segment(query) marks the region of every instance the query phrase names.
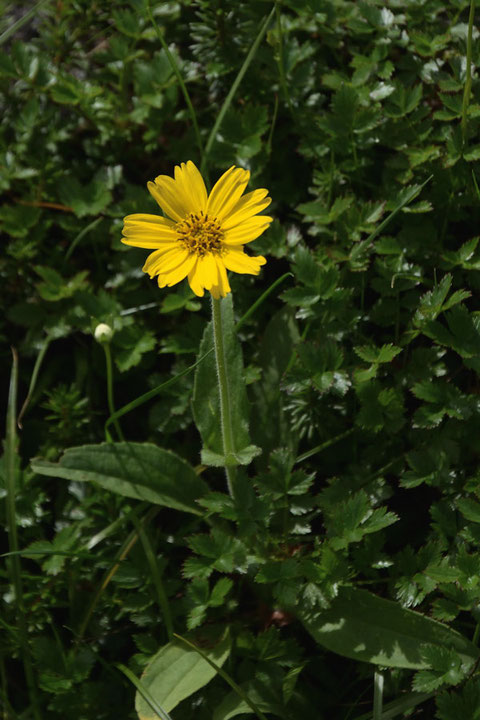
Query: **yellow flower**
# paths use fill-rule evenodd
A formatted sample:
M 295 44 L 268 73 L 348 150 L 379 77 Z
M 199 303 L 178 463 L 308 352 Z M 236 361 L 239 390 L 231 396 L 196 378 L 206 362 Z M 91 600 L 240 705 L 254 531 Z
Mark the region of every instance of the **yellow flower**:
M 158 275 L 158 287 L 172 286 L 187 277 L 190 287 L 196 295 L 203 296 L 206 288 L 216 300 L 231 291 L 226 270 L 257 275 L 266 261 L 262 256 L 252 257 L 244 253 L 243 245 L 252 241 L 262 234 L 272 221 L 272 217 L 257 215 L 271 203 L 267 189 L 258 189 L 243 196 L 251 174 L 244 169 L 233 166 L 221 176 L 208 196 L 202 176 L 192 161 L 188 162 L 174 168 L 174 179 L 163 174 L 148 184 L 148 189 L 167 217 L 148 214 L 133 214 L 125 217 L 122 242 L 128 245 L 156 250 L 148 256 L 143 269 L 152 278 Z

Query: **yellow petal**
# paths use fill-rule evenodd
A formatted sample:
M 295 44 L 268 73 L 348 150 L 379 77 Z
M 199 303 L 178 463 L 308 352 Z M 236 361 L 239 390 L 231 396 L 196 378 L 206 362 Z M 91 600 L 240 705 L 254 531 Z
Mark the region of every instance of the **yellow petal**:
M 221 257 L 217 256 L 215 258 L 217 266 L 219 280 L 218 289 L 220 297 L 225 297 L 225 295 L 231 291 L 225 266 Z M 216 297 L 212 287 L 211 292 L 214 297 Z
M 176 242 L 177 236 L 174 230 L 174 223 L 159 216 L 143 214 L 125 216 L 122 243 L 138 247 L 151 248 L 159 247 L 168 242 Z
M 213 287 L 215 293 L 220 281 L 218 268 L 213 253 L 209 253 L 198 258 L 196 265 L 192 270 L 188 277 L 190 286 L 195 294 L 203 296 L 203 289 L 211 290 Z
M 192 290 L 197 296 L 202 297 L 204 296 L 204 288 L 200 276 L 198 272 L 199 258 L 195 257 L 197 261 L 188 274 L 188 281 L 190 286 Z
M 189 200 L 181 188 L 173 178 L 163 175 L 159 175 L 154 182 L 148 182 L 147 187 L 154 198 L 166 214 L 171 218 L 177 222 L 182 221 L 189 213 Z
M 202 176 L 192 161 L 188 161 L 187 164 L 183 163 L 179 166 L 175 166 L 174 172 L 175 176 L 175 181 L 189 202 L 189 212 L 193 213 L 197 213 L 201 211 L 205 211 L 207 200 L 207 191 Z
M 142 225 L 146 223 L 151 224 L 158 226 L 174 227 L 174 223 L 169 219 L 158 215 L 142 213 L 135 213 L 129 215 L 124 218 L 124 224 L 133 224 L 137 225 L 138 224 Z
M 166 247 L 169 245 L 173 245 L 177 243 L 176 239 L 172 240 L 159 238 L 155 236 L 146 236 L 142 234 L 137 237 L 120 238 L 122 243 L 130 246 L 150 249 Z
M 214 186 L 209 196 L 207 204 L 207 212 L 209 216 L 216 218 L 221 221 L 232 210 L 244 191 L 250 177 L 249 171 L 233 166 L 223 174 Z
M 231 248 L 222 254 L 222 261 L 227 269 L 242 274 L 252 274 L 256 275 L 260 272 L 260 267 L 266 263 L 266 260 L 263 256 L 251 257 L 247 255 L 241 249 Z
M 271 202 L 271 198 L 267 196 L 269 190 L 263 189 L 258 189 L 247 194 L 240 198 L 228 215 L 223 218 L 221 227 L 225 230 L 232 228 L 237 225 L 264 210 Z
M 185 261 L 188 257 L 188 251 L 177 246 L 171 249 L 159 250 L 150 254 L 145 263 L 142 270 L 150 275 L 151 278 L 160 273 L 165 273 L 177 267 Z
M 196 262 L 197 256 L 192 253 L 183 263 L 176 268 L 166 273 L 160 273 L 158 277 L 158 283 L 159 287 L 171 286 L 176 284 L 185 278 L 191 270 Z
M 268 216 L 255 216 L 230 229 L 225 231 L 224 243 L 228 245 L 242 245 L 251 242 L 261 235 L 269 226 L 273 219 Z
M 203 286 L 208 290 L 214 285 L 216 285 L 218 281 L 218 272 L 216 262 L 212 253 L 207 253 L 199 259 L 198 268 L 198 272 L 200 273 Z

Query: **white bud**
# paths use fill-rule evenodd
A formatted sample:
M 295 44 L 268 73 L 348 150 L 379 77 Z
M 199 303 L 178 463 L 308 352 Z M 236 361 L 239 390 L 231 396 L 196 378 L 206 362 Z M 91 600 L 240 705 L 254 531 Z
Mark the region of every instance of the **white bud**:
M 112 338 L 114 333 L 112 328 L 108 325 L 104 323 L 100 323 L 95 329 L 94 334 L 95 339 L 100 343 L 106 343 L 110 342 Z

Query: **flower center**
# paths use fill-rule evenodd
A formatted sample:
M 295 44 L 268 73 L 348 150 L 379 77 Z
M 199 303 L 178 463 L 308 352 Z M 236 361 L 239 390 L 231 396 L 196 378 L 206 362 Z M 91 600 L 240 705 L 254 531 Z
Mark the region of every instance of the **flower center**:
M 222 248 L 222 242 L 224 234 L 217 220 L 200 211 L 200 214 L 192 213 L 185 219 L 177 224 L 175 229 L 178 235 L 178 239 L 189 253 L 194 253 L 200 256 L 204 256 L 207 252 L 220 253 Z

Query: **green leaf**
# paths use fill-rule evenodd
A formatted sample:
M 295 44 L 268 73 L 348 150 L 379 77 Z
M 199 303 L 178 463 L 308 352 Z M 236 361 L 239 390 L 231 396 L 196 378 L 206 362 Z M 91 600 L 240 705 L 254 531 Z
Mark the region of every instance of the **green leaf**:
M 141 34 L 140 20 L 140 16 L 126 8 L 125 10 L 113 10 L 112 15 L 115 24 L 119 31 L 130 37 L 136 38 Z
M 463 516 L 471 522 L 480 523 L 480 503 L 477 502 L 469 498 L 463 497 L 465 498 L 460 498 L 455 502 Z
M 210 682 L 215 677 L 216 673 L 209 663 L 195 651 L 178 640 L 174 640 L 161 648 L 148 664 L 141 678 L 142 684 L 158 704 L 168 713 L 182 701 Z M 227 630 L 220 641 L 207 651 L 203 644 L 203 649 L 209 658 L 221 667 L 225 662 L 230 652 L 231 640 Z M 135 706 L 140 720 L 157 720 L 150 707 L 139 693 L 137 692 Z
M 241 346 L 236 336 L 233 312 L 232 295 L 230 294 L 221 300 L 221 314 L 223 337 L 231 412 L 231 419 L 235 451 L 231 457 L 224 457 L 220 418 L 220 404 L 215 354 L 211 351 L 196 368 L 192 406 L 195 422 L 203 440 L 202 462 L 217 466 L 241 464 L 249 464 L 259 450 L 250 443 L 248 424 L 248 407 Z M 199 351 L 199 358 L 214 348 L 213 323 L 209 322 L 205 329 Z
M 66 450 L 58 463 L 53 463 L 39 459 L 32 460 L 33 471 L 43 475 L 81 482 L 93 482 L 110 491 L 120 495 L 145 501 L 183 511 L 200 514 L 196 501 L 207 492 L 208 488 L 187 462 L 172 452 L 147 443 L 103 443 L 99 445 L 86 445 Z
M 83 217 L 87 215 L 96 215 L 105 209 L 107 205 L 111 202 L 112 196 L 102 173 L 100 172 L 85 185 L 82 185 L 75 176 L 64 177 L 58 184 L 58 193 L 60 198 L 65 205 L 70 206 L 78 217 Z
M 265 328 L 259 351 L 259 363 L 262 369 L 262 381 L 252 386 L 255 398 L 255 410 L 252 414 L 253 435 L 264 451 L 260 462 L 266 461 L 271 451 L 280 445 L 291 446 L 295 441 L 295 436 L 283 408 L 283 398 L 279 391 L 279 384 L 288 365 L 299 336 L 298 328 L 292 311 L 288 307 L 275 314 Z
M 388 363 L 402 351 L 402 348 L 396 346 L 391 343 L 388 343 L 379 348 L 372 346 L 373 345 L 356 347 L 354 349 L 358 356 L 367 362 L 374 363 Z
M 78 273 L 73 277 L 67 280 L 60 275 L 57 271 L 50 267 L 46 266 L 35 266 L 34 269 L 44 282 L 38 284 L 37 288 L 40 295 L 44 300 L 53 302 L 72 297 L 75 293 L 88 287 L 87 279 L 88 271 L 82 271 Z
M 115 334 L 113 340 L 114 355 L 115 363 L 121 373 L 129 370 L 139 364 L 144 354 L 153 350 L 156 344 L 156 340 L 153 332 L 145 329 L 140 325 L 135 324 L 124 327 Z
M 414 323 L 417 327 L 420 326 L 428 320 L 433 320 L 443 311 L 443 306 L 451 286 L 452 280 L 452 274 L 447 274 L 433 290 L 426 293 L 422 296 L 419 306 L 415 314 Z
M 378 432 L 384 427 L 393 431 L 398 430 L 404 423 L 404 414 L 403 397 L 399 389 L 395 388 L 383 388 L 378 381 L 362 382 L 357 387 L 357 394 L 361 403 L 361 407 L 356 419 L 356 423 L 360 426 L 374 432 Z
M 51 92 L 52 99 L 60 104 L 75 105 L 80 101 L 81 97 L 78 92 L 78 88 L 72 83 L 65 80 L 61 80 L 52 87 Z
M 267 676 L 243 683 L 240 687 L 248 697 L 256 706 L 259 710 L 265 713 L 272 713 L 274 717 L 283 718 L 287 720 L 291 719 L 291 714 L 285 709 L 281 701 L 281 688 L 276 678 Z M 253 708 L 236 692 L 232 692 L 226 696 L 215 710 L 213 714 L 213 720 L 229 720 L 239 715 L 255 714 Z
M 480 720 L 480 680 L 476 680 L 470 679 L 467 683 L 464 688 L 448 693 L 441 694 L 437 699 L 437 716 L 439 720 L 476 720 Z
M 209 601 L 209 605 L 213 607 L 217 607 L 222 605 L 224 603 L 226 595 L 228 594 L 233 585 L 233 581 L 225 577 L 221 577 L 214 586 L 211 593 Z
M 358 95 L 356 91 L 353 87 L 343 84 L 333 97 L 331 106 L 332 110 L 332 114 L 329 119 L 329 130 L 336 135 L 347 135 L 352 131 L 358 100 Z
M 215 467 L 220 467 L 242 465 L 248 465 L 256 457 L 261 454 L 262 450 L 258 446 L 250 445 L 241 450 L 227 455 L 216 453 L 206 448 L 202 448 L 201 457 L 203 463 Z
M 3 204 L 0 208 L 0 226 L 3 231 L 14 237 L 27 237 L 31 228 L 38 224 L 41 213 L 40 208 L 25 206 L 20 204 L 14 205 Z
M 421 654 L 432 670 L 422 670 L 415 675 L 412 686 L 414 690 L 421 692 L 430 692 L 445 684 L 452 685 L 458 684 L 465 678 L 465 672 L 462 666 L 460 657 L 455 651 L 448 648 L 431 645 L 426 645 Z
M 389 512 L 384 508 L 372 509 L 370 501 L 366 493 L 362 489 L 346 500 L 325 508 L 326 524 L 328 535 L 331 539 L 330 544 L 336 550 L 348 547 L 350 543 L 359 541 L 367 534 L 376 532 L 396 522 L 399 518 L 393 513 Z
M 343 656 L 387 667 L 395 667 L 419 669 L 430 669 L 430 664 L 422 652 L 428 644 L 455 651 L 460 656 L 462 663 L 469 667 L 480 657 L 480 652 L 476 646 L 463 636 L 446 626 L 423 615 L 401 607 L 398 603 L 375 596 L 367 591 L 348 587 L 341 587 L 338 595 L 328 610 L 321 612 L 297 610 L 298 616 L 308 631 L 318 643 Z

